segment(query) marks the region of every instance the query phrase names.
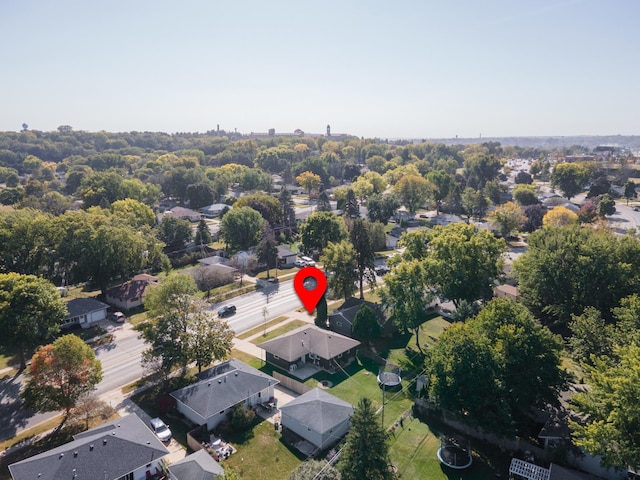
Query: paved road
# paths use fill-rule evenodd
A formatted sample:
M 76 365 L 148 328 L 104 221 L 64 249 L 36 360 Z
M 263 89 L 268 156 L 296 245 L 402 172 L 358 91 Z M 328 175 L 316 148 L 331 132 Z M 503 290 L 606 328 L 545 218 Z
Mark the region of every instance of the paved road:
M 128 384 L 142 377 L 144 372 L 141 363 L 141 353 L 146 347 L 144 342 L 130 325 L 113 328 L 114 342 L 106 343 L 95 348 L 97 358 L 103 363 L 103 379 L 97 387 L 97 394 L 102 395 Z M 292 279 L 278 284 L 268 284 L 265 288 L 224 303 L 234 303 L 237 307 L 237 313 L 226 320 L 237 334 L 264 323 L 263 307 L 267 307 L 267 321 L 302 306 L 293 288 Z M 39 424 L 56 416 L 56 413 L 41 414 L 22 409 L 18 397 L 21 383 L 25 379 L 22 375 L 14 378 L 8 377 L 0 379 L 0 440 L 11 438 L 21 431 Z M 215 311 L 221 304 L 213 307 Z

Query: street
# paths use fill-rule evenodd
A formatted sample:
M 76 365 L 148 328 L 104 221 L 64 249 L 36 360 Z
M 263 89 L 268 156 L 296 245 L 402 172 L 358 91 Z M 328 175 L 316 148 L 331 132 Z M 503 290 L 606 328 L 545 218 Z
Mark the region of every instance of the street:
M 103 367 L 103 380 L 97 385 L 96 394 L 102 395 L 131 383 L 142 377 L 144 373 L 141 364 L 141 353 L 146 348 L 145 343 L 131 325 L 112 327 L 114 341 L 98 345 L 94 350 Z M 293 280 L 288 280 L 280 284 L 263 282 L 267 285 L 262 289 L 213 306 L 211 310 L 216 311 L 221 305 L 233 303 L 237 308 L 237 313 L 226 319 L 233 330 L 238 334 L 264 323 L 263 308 L 267 308 L 266 321 L 273 319 L 301 306 L 300 302 L 293 288 Z M 35 426 L 55 417 L 58 413 L 37 413 L 21 409 L 18 397 L 21 383 L 24 379 L 24 374 L 17 377 L 6 377 L 0 380 L 0 404 L 2 411 L 0 418 L 0 440 L 11 438 L 21 431 Z

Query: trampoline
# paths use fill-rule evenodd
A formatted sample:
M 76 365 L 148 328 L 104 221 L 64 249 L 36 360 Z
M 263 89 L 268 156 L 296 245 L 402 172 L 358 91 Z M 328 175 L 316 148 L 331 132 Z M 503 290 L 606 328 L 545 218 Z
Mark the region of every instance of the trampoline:
M 397 387 L 401 385 L 401 376 L 397 373 L 392 372 L 388 372 L 382 371 L 377 376 L 378 385 L 387 389 L 393 388 Z
M 445 442 L 441 440 L 441 447 L 438 449 L 437 454 L 438 460 L 444 465 L 450 468 L 460 470 L 465 469 L 471 466 L 473 460 L 471 452 L 470 445 L 468 441 L 466 443 L 462 440 L 455 438 L 447 438 Z

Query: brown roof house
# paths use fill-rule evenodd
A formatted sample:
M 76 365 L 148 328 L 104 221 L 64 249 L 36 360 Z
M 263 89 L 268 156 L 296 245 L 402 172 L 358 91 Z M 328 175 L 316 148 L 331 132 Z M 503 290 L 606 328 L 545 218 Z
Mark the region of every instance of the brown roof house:
M 143 298 L 146 294 L 149 286 L 158 285 L 160 281 L 156 277 L 146 274 L 135 275 L 131 280 L 120 285 L 107 290 L 106 295 L 106 302 L 115 307 L 122 309 L 129 310 L 143 305 Z
M 360 342 L 351 338 L 329 331 L 321 329 L 313 325 L 301 327 L 259 345 L 266 353 L 266 362 L 288 371 L 296 377 L 304 379 L 308 378 L 320 370 L 325 370 L 332 373 L 353 361 L 357 352 Z
M 8 466 L 11 476 L 15 480 L 38 480 L 81 479 L 119 480 L 123 479 L 140 480 L 151 478 L 160 478 L 163 470 L 163 458 L 170 452 L 137 415 L 131 414 L 73 436 L 74 440 L 60 446 Z

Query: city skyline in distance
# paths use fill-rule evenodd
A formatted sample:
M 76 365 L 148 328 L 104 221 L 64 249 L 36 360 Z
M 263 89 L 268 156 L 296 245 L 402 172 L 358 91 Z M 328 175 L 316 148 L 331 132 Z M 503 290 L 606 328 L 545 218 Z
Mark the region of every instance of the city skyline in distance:
M 0 130 L 18 131 L 23 123 L 36 130 L 54 130 L 60 125 L 71 125 L 75 130 L 194 132 L 214 131 L 217 125 L 229 132 L 292 132 L 297 129 L 322 134 L 329 123 L 333 132 L 369 138 L 470 138 L 639 134 L 640 97 L 636 87 L 640 69 L 635 59 L 640 33 L 635 26 L 640 4 L 629 0 L 608 4 L 594 0 L 510 2 L 506 0 L 458 3 L 409 1 L 398 4 L 376 1 L 360 4 L 331 1 L 316 3 L 280 1 L 268 2 L 249 1 L 238 4 L 196 1 L 180 4 L 168 1 L 112 2 L 94 5 L 74 0 L 55 1 L 10 2 L 0 6 L 0 36 L 4 71 L 0 91 Z

